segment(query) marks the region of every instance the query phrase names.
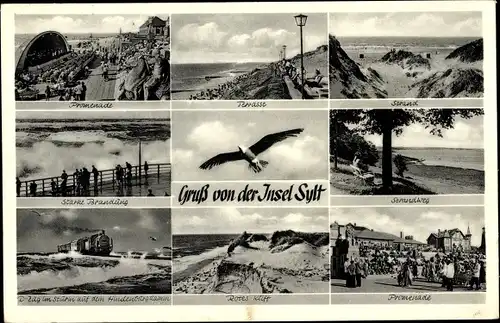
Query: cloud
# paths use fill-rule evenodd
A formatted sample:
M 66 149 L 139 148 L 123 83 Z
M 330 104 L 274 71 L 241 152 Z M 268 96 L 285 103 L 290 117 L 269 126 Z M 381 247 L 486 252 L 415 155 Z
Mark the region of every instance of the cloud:
M 21 15 L 16 17 L 16 33 L 21 34 L 25 33 L 30 34 L 35 34 L 49 30 L 54 30 L 64 34 L 71 33 L 118 33 L 120 29 L 124 32 L 137 32 L 140 26 L 146 21 L 148 17 L 144 15 L 116 15 L 112 16 L 96 15 L 91 15 L 51 16 L 46 17 L 26 16 Z
M 323 232 L 328 231 L 328 226 L 327 209 L 303 210 L 300 212 L 284 209 L 255 209 L 218 208 L 214 209 L 177 209 L 173 214 L 173 234 L 188 234 L 203 233 L 207 234 L 228 233 L 240 233 L 244 231 L 255 233 L 271 233 L 278 230 L 285 230 L 290 229 L 299 231 L 314 232 Z
M 239 144 L 239 140 L 242 136 L 237 131 L 234 127 L 224 124 L 220 121 L 204 122 L 193 129 L 191 133 L 188 135 L 187 142 L 201 151 L 208 151 L 212 150 L 212 147 L 217 147 L 221 149 L 228 148 L 234 149 Z
M 408 13 L 402 12 L 400 13 L 343 13 L 331 14 L 329 32 L 334 35 L 344 37 L 348 37 L 376 36 L 380 37 L 389 36 L 403 36 L 410 37 L 414 36 L 427 37 L 455 37 L 459 35 L 462 37 L 477 37 L 482 35 L 482 18 L 480 12 L 446 12 Z
M 224 39 L 228 33 L 224 31 L 221 31 L 217 23 L 213 22 L 208 22 L 204 24 L 188 24 L 181 27 L 175 35 L 175 40 L 178 47 L 186 49 L 195 48 L 215 49 L 220 47 Z

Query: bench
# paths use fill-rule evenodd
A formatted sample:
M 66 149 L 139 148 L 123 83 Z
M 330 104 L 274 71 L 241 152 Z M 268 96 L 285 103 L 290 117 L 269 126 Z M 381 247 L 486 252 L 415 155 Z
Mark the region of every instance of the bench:
M 353 165 L 350 165 L 351 169 L 352 168 L 353 175 L 361 179 L 367 183 L 371 185 L 374 183 L 374 178 L 375 178 L 374 174 L 367 172 L 365 172 L 359 168 Z

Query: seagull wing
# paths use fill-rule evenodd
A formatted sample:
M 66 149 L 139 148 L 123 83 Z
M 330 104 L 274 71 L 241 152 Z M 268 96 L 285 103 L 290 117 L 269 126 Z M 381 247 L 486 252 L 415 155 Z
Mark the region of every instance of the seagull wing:
M 263 152 L 269 148 L 276 143 L 284 140 L 291 137 L 295 137 L 302 133 L 304 129 L 302 128 L 296 128 L 298 129 L 293 129 L 281 132 L 270 134 L 265 136 L 256 143 L 249 148 L 255 155 L 257 155 Z
M 38 212 L 34 210 L 31 211 L 39 216 L 41 216 L 43 215 Z
M 236 152 L 222 153 L 204 162 L 200 167 L 202 169 L 211 169 L 216 166 L 232 161 L 235 161 L 243 159 L 242 154 L 238 151 L 234 151 Z

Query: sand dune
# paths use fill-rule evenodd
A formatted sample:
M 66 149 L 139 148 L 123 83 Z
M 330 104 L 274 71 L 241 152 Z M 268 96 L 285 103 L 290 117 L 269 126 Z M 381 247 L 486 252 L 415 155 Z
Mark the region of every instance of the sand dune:
M 174 273 L 174 292 L 193 294 L 244 293 L 242 294 L 254 293 L 258 294 L 267 293 L 328 292 L 328 276 L 329 258 L 328 233 L 302 233 L 288 230 L 286 231 L 279 231 L 280 239 L 261 240 L 248 242 L 251 235 L 244 233 L 237 239 L 238 245 L 231 249 L 231 253 L 204 264 L 202 268 L 196 268 L 188 275 L 184 272 L 179 273 L 182 279 L 175 278 L 178 273 Z M 308 238 L 312 238 L 321 243 L 321 245 L 316 245 L 307 241 Z M 327 239 L 318 239 L 318 236 L 325 236 Z M 305 239 L 300 237 L 309 237 Z
M 446 57 L 440 55 L 423 57 L 410 51 L 392 49 L 377 60 L 365 61 L 361 64 L 356 63 L 342 48 L 340 43 L 334 36 L 330 35 L 330 98 L 448 98 L 471 97 L 482 97 L 484 91 L 483 86 L 484 81 L 482 69 L 483 49 L 482 39 L 471 42 L 456 49 Z

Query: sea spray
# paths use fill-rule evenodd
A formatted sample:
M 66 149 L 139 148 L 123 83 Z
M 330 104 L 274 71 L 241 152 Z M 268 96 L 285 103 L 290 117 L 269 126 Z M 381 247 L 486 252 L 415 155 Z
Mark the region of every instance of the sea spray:
M 163 271 L 152 265 L 150 261 L 129 257 L 118 258 L 118 263 L 114 266 L 110 268 L 109 264 L 105 267 L 104 262 L 113 258 L 97 257 L 93 257 L 93 259 L 98 259 L 102 261 L 100 265 L 98 264 L 94 267 L 87 267 L 71 265 L 69 269 L 58 270 L 54 262 L 46 257 L 47 265 L 52 265 L 55 269 L 50 269 L 39 272 L 32 271 L 25 275 L 18 275 L 18 291 L 22 291 L 46 288 L 51 288 L 80 285 L 87 283 L 91 283 L 104 282 L 110 279 L 120 277 L 128 277 L 132 276 L 159 273 Z M 41 257 L 37 262 L 41 262 Z

